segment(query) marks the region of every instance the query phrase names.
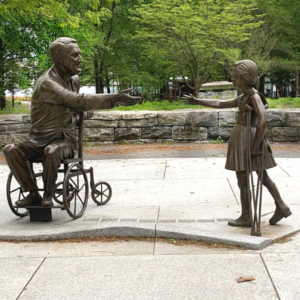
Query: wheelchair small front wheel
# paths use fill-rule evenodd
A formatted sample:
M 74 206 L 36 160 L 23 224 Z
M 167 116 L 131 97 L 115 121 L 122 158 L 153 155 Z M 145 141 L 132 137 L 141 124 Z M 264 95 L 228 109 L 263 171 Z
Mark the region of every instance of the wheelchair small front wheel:
M 29 193 L 28 192 L 24 192 L 22 188 L 17 181 L 12 173 L 10 171 L 10 173 L 7 180 L 7 190 L 6 188 L 7 195 L 7 199 L 9 206 L 11 210 L 16 216 L 23 217 L 27 216 L 29 212 L 25 209 L 27 208 L 16 207 L 15 202 L 19 200 L 23 200 Z
M 94 202 L 98 205 L 103 205 L 107 203 L 111 198 L 112 194 L 112 189 L 110 185 L 106 182 L 97 182 L 92 190 L 91 195 Z
M 71 217 L 75 219 L 80 218 L 83 214 L 86 208 L 88 200 L 89 190 L 88 182 L 86 172 L 80 164 L 76 163 L 70 166 L 67 170 L 64 181 L 63 186 L 63 200 L 64 206 L 66 210 Z

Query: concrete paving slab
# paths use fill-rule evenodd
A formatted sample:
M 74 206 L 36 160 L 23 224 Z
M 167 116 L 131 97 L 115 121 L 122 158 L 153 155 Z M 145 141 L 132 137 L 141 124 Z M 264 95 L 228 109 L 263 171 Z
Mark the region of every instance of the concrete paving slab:
M 280 168 L 281 168 L 291 177 L 299 177 L 300 175 L 300 158 L 277 158 L 276 161 Z
M 93 167 L 95 175 L 95 181 L 126 180 L 140 180 L 159 179 L 163 179 L 165 172 L 166 160 L 161 159 L 155 160 L 150 159 L 148 160 L 121 160 L 89 161 L 85 161 L 85 168 Z
M 202 229 L 200 230 L 196 227 L 189 227 L 180 225 L 170 224 L 157 224 L 156 229 L 156 237 L 168 238 L 173 239 L 191 239 L 212 242 L 218 243 L 222 243 L 235 246 L 240 246 L 255 250 L 262 249 L 268 246 L 272 243 L 272 239 L 261 237 L 254 237 L 250 235 L 244 235 L 232 233 L 224 231 L 219 231 L 200 228 Z
M 226 178 L 223 179 L 201 179 L 201 181 L 195 179 L 165 180 L 157 181 L 159 180 L 129 181 L 111 181 L 110 183 L 113 189 L 113 197 L 109 203 L 111 205 L 140 205 L 147 206 L 152 205 L 156 206 L 185 205 L 234 205 L 238 203 Z
M 300 251 L 300 233 L 298 233 L 290 237 L 288 237 L 285 241 L 278 243 L 274 243 L 270 246 L 266 248 L 261 251 L 263 254 L 264 252 L 271 253 L 299 253 Z
M 17 243 L 5 242 L 0 242 L 0 258 L 13 258 L 22 257 L 26 258 L 39 257 L 45 258 L 46 257 L 83 257 L 104 256 L 119 255 L 117 256 L 134 255 L 152 255 L 154 250 L 154 244 L 153 239 L 149 239 L 149 241 L 139 241 L 129 240 L 124 238 L 124 241 L 106 242 L 91 241 L 71 242 L 21 242 Z
M 44 260 L 41 258 L 16 258 L 10 259 L 4 258 L 0 258 L 0 270 L 1 268 L 0 277 L 0 298 L 4 300 L 15 300 L 19 295 L 22 291 L 42 262 Z
M 226 254 L 231 253 L 229 254 L 238 253 L 238 254 L 253 253 L 255 250 L 239 250 L 239 248 L 234 249 L 224 248 L 218 248 L 213 246 L 213 242 L 211 247 L 204 246 L 192 244 L 186 243 L 188 244 L 183 244 L 179 243 L 174 240 L 170 239 L 162 242 L 158 241 L 155 244 L 155 250 L 154 255 L 193 255 L 218 254 Z M 267 249 L 270 247 L 266 248 Z
M 285 203 L 289 205 L 294 204 L 299 205 L 300 203 L 300 187 L 299 183 L 300 181 L 300 177 L 275 177 L 274 181 Z M 264 187 L 263 190 L 263 203 L 266 204 L 272 204 L 275 202 L 274 201 L 271 195 L 268 190 Z M 239 200 L 240 196 L 240 191 L 236 181 L 231 180 L 233 179 L 228 179 L 235 195 L 238 200 Z M 256 185 L 257 179 L 256 175 L 254 175 L 254 181 Z
M 300 276 L 299 270 L 300 262 L 300 255 L 297 253 L 263 253 L 262 256 L 266 264 L 266 266 L 274 283 L 279 296 L 281 300 L 298 300 L 300 293 L 300 284 L 299 286 Z
M 187 256 L 189 257 L 178 256 L 105 257 L 89 258 L 68 258 L 60 259 L 48 257 L 19 299 L 71 299 L 75 300 L 80 299 L 145 299 L 176 299 L 189 299 L 248 300 L 250 294 L 253 299 L 259 300 L 264 299 L 272 300 L 278 299 L 264 266 L 259 255 L 213 255 Z M 253 276 L 255 281 L 239 284 L 235 280 L 242 276 Z
M 235 178 L 235 173 L 225 170 L 225 159 L 223 158 L 216 159 L 196 158 L 189 159 L 182 159 L 180 160 L 168 159 L 167 163 L 166 174 L 166 179 L 189 179 L 218 178 Z
M 44 224 L 40 223 L 32 224 L 34 223 L 24 222 L 22 228 L 19 230 L 14 230 L 11 228 L 4 228 L 0 233 L 0 240 L 16 240 L 29 241 L 52 240 L 87 237 L 100 236 L 132 237 L 155 237 L 155 223 L 147 222 L 136 224 L 132 223 L 98 222 L 90 223 L 87 227 L 87 222 L 69 223 L 64 224 L 64 226 L 57 226 L 53 225 L 43 226 Z

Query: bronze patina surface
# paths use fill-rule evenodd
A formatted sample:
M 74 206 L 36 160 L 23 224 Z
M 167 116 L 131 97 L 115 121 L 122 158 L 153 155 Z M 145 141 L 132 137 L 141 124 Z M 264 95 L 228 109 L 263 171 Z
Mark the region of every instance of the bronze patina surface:
M 23 207 L 31 205 L 53 206 L 52 195 L 56 187 L 57 173 L 61 161 L 64 159 L 72 158 L 78 147 L 76 139 L 76 126 L 78 119 L 79 111 L 90 111 L 96 109 L 109 109 L 120 104 L 125 105 L 131 105 L 136 103 L 141 99 L 126 94 L 129 90 L 122 91 L 117 94 L 100 94 L 92 95 L 79 93 L 80 89 L 80 80 L 77 74 L 81 73 L 81 68 L 82 58 L 80 49 L 75 40 L 70 38 L 59 38 L 50 45 L 50 54 L 54 65 L 42 75 L 37 81 L 34 88 L 32 97 L 31 120 L 31 126 L 28 141 L 22 143 L 7 145 L 4 149 L 4 154 L 11 171 L 21 186 L 24 192 L 30 192 L 27 197 L 16 202 L 17 206 Z M 37 160 L 41 158 L 43 165 L 43 171 L 44 193 L 43 198 L 39 195 L 36 183 L 32 176 L 30 166 L 28 162 Z

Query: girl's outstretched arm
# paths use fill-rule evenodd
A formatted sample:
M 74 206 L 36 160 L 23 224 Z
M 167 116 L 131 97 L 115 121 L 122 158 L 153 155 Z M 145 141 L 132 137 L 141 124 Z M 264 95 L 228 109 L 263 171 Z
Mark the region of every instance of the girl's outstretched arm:
M 185 93 L 184 97 L 189 100 L 189 103 L 193 105 L 202 105 L 207 107 L 218 108 L 230 108 L 237 107 L 238 105 L 238 103 L 239 99 L 244 95 L 241 95 L 234 99 L 226 100 L 205 99 L 199 99 L 195 97 L 191 94 L 187 95 Z

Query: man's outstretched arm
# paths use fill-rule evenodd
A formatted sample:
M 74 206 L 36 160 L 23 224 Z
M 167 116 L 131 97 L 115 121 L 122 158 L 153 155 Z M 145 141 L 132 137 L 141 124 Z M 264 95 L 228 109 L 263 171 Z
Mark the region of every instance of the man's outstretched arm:
M 131 89 L 125 90 L 119 93 L 115 94 L 80 94 L 69 90 L 64 88 L 56 82 L 48 80 L 44 82 L 41 87 L 40 92 L 44 101 L 47 103 L 49 103 L 78 110 L 86 111 L 98 109 L 109 109 L 115 106 L 120 105 L 134 105 L 140 101 L 140 97 L 134 97 L 127 94 Z

